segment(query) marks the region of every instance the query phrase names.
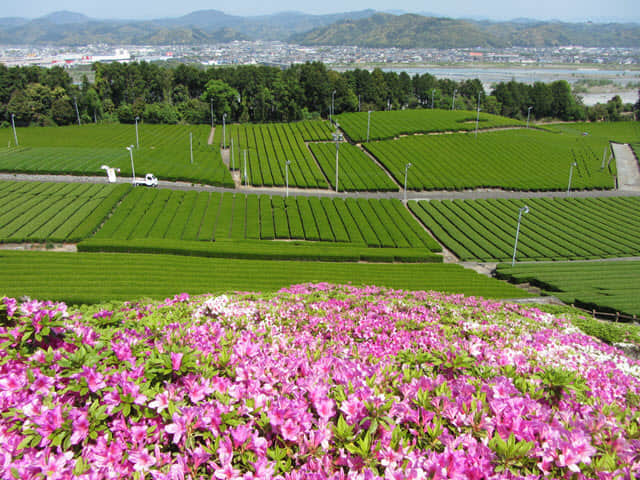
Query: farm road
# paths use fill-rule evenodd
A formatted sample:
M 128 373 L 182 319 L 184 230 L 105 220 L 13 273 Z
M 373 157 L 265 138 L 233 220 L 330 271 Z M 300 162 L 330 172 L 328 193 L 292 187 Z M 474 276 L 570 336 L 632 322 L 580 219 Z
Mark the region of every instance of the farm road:
M 618 174 L 618 185 L 620 190 L 623 191 L 640 192 L 640 165 L 633 151 L 629 145 L 625 144 L 612 143 L 611 145 L 616 159 L 616 166 Z
M 626 180 L 629 188 L 616 190 L 595 190 L 573 191 L 569 194 L 565 191 L 508 191 L 496 189 L 467 190 L 463 191 L 443 191 L 407 192 L 407 200 L 478 199 L 500 198 L 507 199 L 546 198 L 556 197 L 565 198 L 569 196 L 577 198 L 600 197 L 640 196 L 640 183 L 632 184 Z M 182 182 L 172 182 L 160 180 L 158 187 L 176 190 L 187 190 L 217 192 L 268 194 L 284 195 L 287 190 L 283 187 L 268 188 L 264 187 L 250 187 L 228 188 Z M 336 192 L 324 189 L 302 189 L 289 187 L 289 194 L 293 196 L 312 196 L 342 198 L 370 198 L 374 199 L 391 198 L 404 199 L 404 192 Z M 0 173 L 0 181 L 29 181 L 52 182 L 81 183 L 107 183 L 107 178 L 102 176 L 43 175 Z M 130 183 L 129 178 L 120 177 L 117 183 Z

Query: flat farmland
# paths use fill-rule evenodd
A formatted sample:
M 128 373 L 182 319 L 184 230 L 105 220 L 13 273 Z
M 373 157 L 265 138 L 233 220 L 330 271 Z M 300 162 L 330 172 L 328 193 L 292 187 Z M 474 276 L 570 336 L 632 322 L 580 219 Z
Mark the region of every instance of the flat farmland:
M 420 109 L 384 112 L 371 112 L 370 120 L 367 112 L 346 113 L 337 115 L 337 121 L 342 129 L 353 142 L 363 142 L 367 140 L 367 128 L 369 124 L 369 140 L 378 140 L 391 139 L 404 135 L 424 133 L 463 131 L 470 131 L 475 130 L 477 113 L 472 111 L 429 109 Z M 525 126 L 523 122 L 517 120 L 481 112 L 478 124 L 479 129 Z
M 499 278 L 503 278 L 516 283 L 530 283 L 543 289 L 546 294 L 553 295 L 559 298 L 565 303 L 577 305 L 584 308 L 605 311 L 620 312 L 629 315 L 640 315 L 640 261 L 607 261 L 603 262 L 579 262 L 548 264 L 519 264 L 513 267 L 509 265 L 498 265 L 497 272 Z
M 492 199 L 488 200 L 455 200 L 409 201 L 409 207 L 443 245 L 462 260 L 500 261 L 511 261 L 519 211 L 525 205 L 529 207 L 529 213 L 522 216 L 516 261 L 572 260 L 635 256 L 640 255 L 640 219 L 637 214 L 640 209 L 640 197 L 617 197 L 613 198 L 540 198 L 521 200 Z
M 135 125 L 92 125 L 79 126 L 17 128 L 19 146 L 15 148 L 11 129 L 0 129 L 0 145 L 12 145 L 6 149 L 0 149 L 0 171 L 41 174 L 105 175 L 102 165 L 119 168 L 121 177 L 131 177 L 132 171 L 130 154 L 125 147 L 136 144 Z M 138 178 L 151 171 L 161 180 L 178 180 L 224 186 L 234 185 L 229 172 L 222 162 L 219 149 L 207 144 L 211 128 L 206 126 L 164 125 L 154 125 L 138 124 L 139 147 L 133 150 L 134 167 Z M 190 153 L 190 134 L 192 134 L 193 162 Z
M 604 140 L 586 137 L 575 138 L 565 135 L 526 129 L 486 132 L 477 135 L 465 134 L 411 136 L 391 141 L 369 142 L 364 145 L 400 183 L 404 181 L 404 171 L 407 163 L 412 163 L 407 183 L 410 190 L 458 190 L 480 188 L 500 188 L 510 190 L 567 190 L 572 162 L 577 164 L 572 173 L 571 189 L 610 189 L 614 186 L 615 162 L 601 170 L 603 149 L 609 144 Z
M 244 160 L 245 150 L 247 155 L 246 174 L 246 184 L 256 186 L 285 186 L 287 174 L 286 162 L 289 161 L 288 172 L 289 185 L 301 188 L 327 188 L 327 180 L 304 142 L 328 140 L 332 139 L 329 123 L 320 121 L 303 122 L 283 124 L 227 124 L 224 133 L 221 126 L 216 127 L 215 145 L 223 145 L 225 136 L 230 155 L 230 168 L 240 171 L 243 184 L 245 180 L 245 165 Z M 233 140 L 233 154 L 231 157 L 231 144 Z

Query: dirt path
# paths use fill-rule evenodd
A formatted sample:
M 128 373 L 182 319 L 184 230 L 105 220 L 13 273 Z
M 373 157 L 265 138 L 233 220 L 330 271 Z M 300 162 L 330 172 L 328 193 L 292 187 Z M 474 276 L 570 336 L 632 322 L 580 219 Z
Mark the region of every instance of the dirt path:
M 210 145 L 214 144 L 213 143 L 215 132 L 215 127 L 212 127 L 211 130 L 210 134 L 208 138 L 208 144 Z
M 640 166 L 638 160 L 630 146 L 626 144 L 611 143 L 616 162 L 616 166 L 618 175 L 618 189 L 622 191 L 632 192 L 636 192 L 640 193 Z

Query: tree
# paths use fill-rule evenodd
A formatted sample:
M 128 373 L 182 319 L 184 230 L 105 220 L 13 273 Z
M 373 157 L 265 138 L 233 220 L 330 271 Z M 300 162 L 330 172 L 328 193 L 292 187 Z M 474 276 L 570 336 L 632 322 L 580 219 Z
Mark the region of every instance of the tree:
M 177 110 L 171 105 L 167 103 L 155 103 L 146 105 L 143 115 L 145 122 L 156 124 L 176 124 L 178 120 Z
M 214 114 L 219 122 L 225 113 L 230 116 L 232 112 L 232 105 L 238 100 L 239 96 L 238 91 L 230 86 L 225 82 L 221 80 L 217 80 L 213 79 L 208 81 L 202 94 L 200 100 L 204 102 L 213 104 Z
M 116 111 L 118 119 L 120 123 L 126 123 L 130 124 L 135 122 L 135 116 L 132 108 L 130 104 L 123 103 L 117 107 Z
M 58 125 L 68 125 L 74 122 L 76 118 L 75 111 L 74 107 L 72 106 L 68 96 L 64 95 L 66 96 L 56 99 L 53 103 L 51 109 L 51 116 L 54 122 Z
M 189 99 L 189 100 L 179 103 L 176 107 L 180 121 L 189 124 L 207 124 L 211 122 L 209 105 L 198 99 Z

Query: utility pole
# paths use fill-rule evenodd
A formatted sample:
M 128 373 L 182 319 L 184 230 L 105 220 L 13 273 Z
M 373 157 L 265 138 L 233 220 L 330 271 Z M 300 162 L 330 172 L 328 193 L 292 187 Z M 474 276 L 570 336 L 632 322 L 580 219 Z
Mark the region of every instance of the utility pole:
M 339 145 L 343 138 L 342 134 L 338 133 L 338 129 L 339 125 L 337 123 L 336 126 L 336 133 L 333 134 L 333 138 L 336 144 L 336 172 L 335 191 L 338 192 L 338 186 L 339 160 Z
M 244 181 L 245 187 L 247 184 L 247 151 L 245 148 L 244 153 Z
M 75 110 L 76 112 L 78 125 L 81 126 L 81 124 L 78 107 L 77 104 L 77 99 L 74 95 L 74 100 Z
M 15 126 L 15 119 L 14 121 L 15 116 L 12 112 L 11 117 L 12 125 L 15 143 L 16 147 L 19 146 L 18 139 Z
M 516 235 L 515 239 L 513 256 L 512 259 L 512 268 L 515 264 L 517 246 L 521 221 L 522 215 L 525 214 L 529 213 L 529 208 L 525 205 L 526 206 L 519 208 L 519 212 Z
M 138 124 L 139 118 L 137 115 L 135 118 L 135 122 L 136 140 L 136 148 L 139 148 L 139 141 L 138 128 Z
M 411 163 L 407 163 L 405 166 L 405 170 L 404 187 L 404 202 L 406 205 L 407 201 L 407 184 L 408 170 L 412 165 Z
M 477 140 L 478 128 L 479 121 L 480 107 L 480 91 L 478 94 L 477 114 L 475 136 Z

